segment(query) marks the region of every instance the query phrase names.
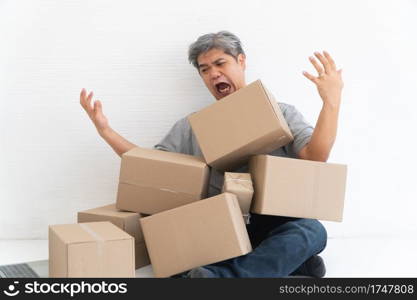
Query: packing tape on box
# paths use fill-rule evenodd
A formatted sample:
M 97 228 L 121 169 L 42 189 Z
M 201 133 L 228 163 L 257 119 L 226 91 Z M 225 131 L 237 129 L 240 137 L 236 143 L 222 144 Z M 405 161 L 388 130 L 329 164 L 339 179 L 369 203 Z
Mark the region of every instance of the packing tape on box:
M 127 181 L 120 181 L 119 184 L 124 184 L 129 186 L 140 187 L 142 188 L 153 189 L 168 192 L 178 194 L 184 194 L 194 196 L 195 194 L 187 192 L 175 190 L 170 189 L 161 187 L 157 187 L 150 185 L 141 184 L 135 183 L 131 183 Z
M 226 183 L 228 181 L 241 181 L 252 182 L 252 180 L 248 179 L 235 178 L 231 178 L 229 179 L 225 179 Z
M 87 223 L 79 223 L 80 227 L 83 229 L 93 237 L 96 242 L 97 248 L 97 253 L 99 265 L 98 267 L 99 271 L 99 274 L 102 274 L 103 268 L 103 261 L 104 257 L 103 256 L 103 252 L 104 244 L 105 240 L 90 227 L 89 227 Z
M 241 185 L 244 188 L 251 191 L 253 190 L 252 181 L 253 180 L 248 179 L 232 178 L 228 178 L 230 179 L 225 179 L 224 184 L 227 182 L 234 182 Z M 244 184 L 248 182 L 252 183 L 250 185 L 250 187 Z
M 169 192 L 173 193 L 177 193 L 177 194 L 181 192 L 177 192 L 177 191 L 165 188 L 158 188 L 158 190 L 166 191 Z
M 250 224 L 250 219 L 251 215 L 250 213 L 248 214 L 244 214 L 242 215 L 244 220 L 244 222 L 246 225 Z

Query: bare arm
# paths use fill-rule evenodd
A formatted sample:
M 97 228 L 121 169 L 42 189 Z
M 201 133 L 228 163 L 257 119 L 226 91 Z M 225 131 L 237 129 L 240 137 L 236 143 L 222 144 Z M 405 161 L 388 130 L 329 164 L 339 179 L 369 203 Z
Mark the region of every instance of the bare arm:
M 336 64 L 328 53 L 324 51 L 323 55 L 315 51 L 315 55 L 323 65 L 322 67 L 313 57 L 309 58 L 311 62 L 317 71 L 319 76 L 315 77 L 307 72 L 302 73 L 316 85 L 319 93 L 323 101 L 323 105 L 310 141 L 306 146 L 302 148 L 298 154 L 298 158 L 319 161 L 327 161 L 336 138 L 339 112 L 343 85 L 341 74 L 342 69 L 336 71 Z
M 122 154 L 138 146 L 130 142 L 124 138 L 111 128 L 109 127 L 105 129 L 100 131 L 99 132 L 100 136 L 105 140 L 121 158 Z
M 86 89 L 82 89 L 80 96 L 80 103 L 92 121 L 96 128 L 99 134 L 111 147 L 120 157 L 124 153 L 137 146 L 124 138 L 111 128 L 107 119 L 102 110 L 102 103 L 98 100 L 94 101 L 94 106 L 91 105 L 91 101 L 93 96 L 93 92 L 90 92 L 87 97 Z

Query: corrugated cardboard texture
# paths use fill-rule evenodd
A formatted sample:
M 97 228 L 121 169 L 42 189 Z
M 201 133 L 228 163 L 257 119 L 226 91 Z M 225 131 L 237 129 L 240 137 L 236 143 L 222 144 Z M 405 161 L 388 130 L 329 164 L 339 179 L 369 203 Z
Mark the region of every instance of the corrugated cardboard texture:
M 254 191 L 252 183 L 251 176 L 249 173 L 240 173 L 224 172 L 224 182 L 222 192 L 229 192 L 235 194 L 237 197 L 239 204 L 241 210 L 243 215 L 247 215 L 249 212 L 251 204 Z
M 216 169 L 226 171 L 231 170 L 247 162 L 251 155 L 268 153 L 291 142 L 293 138 L 286 122 L 274 100 L 270 99 L 260 80 L 252 83 L 196 113 L 189 115 L 189 121 L 207 163 Z
M 224 193 L 217 196 L 206 199 L 187 205 L 140 219 L 153 268 L 156 277 L 166 277 L 200 266 L 209 264 L 249 253 L 252 249 L 245 225 L 242 218 L 236 196 L 229 193 Z
M 144 240 L 142 231 L 139 220 L 141 218 L 141 214 L 137 213 L 118 210 L 114 204 L 104 206 L 78 212 L 78 223 L 104 221 L 109 221 L 135 238 L 135 269 L 139 268 L 149 264 L 150 262 L 146 249 L 144 246 Z
M 111 223 L 109 222 L 94 222 L 90 223 L 55 225 L 49 227 L 49 277 L 135 277 L 134 258 L 134 239 L 129 235 Z
M 188 155 L 157 150 L 140 148 L 139 147 L 131 150 L 122 155 L 122 158 L 116 208 L 124 210 L 138 212 L 148 214 L 152 214 L 187 204 L 205 198 L 207 194 L 209 175 L 209 168 L 201 158 Z
M 347 171 L 347 166 L 345 165 L 279 157 L 264 155 L 258 155 L 250 159 L 249 168 L 254 184 L 254 188 L 255 192 L 251 211 L 260 214 L 319 219 L 333 221 L 342 221 L 344 202 Z

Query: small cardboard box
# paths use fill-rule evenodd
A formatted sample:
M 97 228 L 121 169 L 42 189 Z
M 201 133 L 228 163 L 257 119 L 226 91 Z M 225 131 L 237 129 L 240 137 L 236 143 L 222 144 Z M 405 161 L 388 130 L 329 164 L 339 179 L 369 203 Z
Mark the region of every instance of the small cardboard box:
M 108 221 L 125 231 L 135 239 L 135 268 L 137 269 L 150 264 L 150 262 L 139 220 L 143 216 L 138 213 L 118 210 L 114 204 L 109 205 L 103 206 L 79 212 L 77 216 L 78 223 L 104 221 Z
M 123 154 L 122 157 L 116 206 L 118 209 L 147 214 L 152 214 L 167 210 L 193 202 L 205 198 L 207 194 L 209 175 L 209 168 L 201 158 L 183 154 L 150 149 L 141 148 L 137 147 Z
M 320 162 L 297 159 L 278 157 L 267 155 L 258 155 L 251 158 L 249 165 L 249 170 L 251 174 L 254 185 L 254 196 L 251 211 L 260 214 L 284 216 L 304 218 L 311 218 L 332 221 L 342 221 L 344 203 L 347 169 L 347 165 Z
M 167 277 L 197 267 L 221 261 L 249 253 L 252 249 L 236 196 L 230 193 L 224 193 L 219 195 L 140 219 L 142 226 L 154 273 L 156 277 Z
M 109 222 L 94 222 L 90 223 L 55 225 L 49 226 L 49 277 L 135 277 L 134 246 L 134 241 L 133 237 Z
M 258 80 L 227 96 L 213 104 L 189 116 L 188 120 L 196 137 L 207 164 L 218 170 L 225 171 L 230 171 L 248 162 L 251 155 L 266 154 L 293 141 L 293 136 L 277 103 L 261 82 Z
M 224 183 L 222 188 L 222 192 L 229 192 L 235 194 L 237 197 L 241 211 L 247 224 L 253 195 L 254 191 L 250 173 L 240 173 L 224 172 Z

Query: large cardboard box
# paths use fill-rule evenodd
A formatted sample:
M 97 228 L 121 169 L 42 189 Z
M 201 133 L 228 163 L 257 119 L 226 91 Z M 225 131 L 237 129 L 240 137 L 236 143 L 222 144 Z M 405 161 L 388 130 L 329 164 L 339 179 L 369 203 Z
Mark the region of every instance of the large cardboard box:
M 116 206 L 118 209 L 147 214 L 152 214 L 167 210 L 206 198 L 208 186 L 209 174 L 209 168 L 201 158 L 183 154 L 150 149 L 141 148 L 137 147 L 123 154 L 121 163 L 120 176 Z
M 219 195 L 140 219 L 142 226 L 154 273 L 156 277 L 166 277 L 201 266 L 217 262 L 249 253 L 252 249 L 236 196 L 230 193 L 224 193 Z
M 293 137 L 284 117 L 277 103 L 261 82 L 258 80 L 227 96 L 213 104 L 189 116 L 188 119 L 207 163 L 216 169 L 224 171 L 230 171 L 246 163 L 251 155 L 266 154 L 291 142 Z
M 246 224 L 250 223 L 249 222 L 249 213 L 253 196 L 254 191 L 250 173 L 242 173 L 224 172 L 224 183 L 222 189 L 222 193 L 227 192 L 232 193 L 236 195 L 239 203 L 240 208 Z
M 109 205 L 103 206 L 79 212 L 78 211 L 77 217 L 78 223 L 108 221 L 125 231 L 135 239 L 135 267 L 136 269 L 150 264 L 150 262 L 145 243 L 139 220 L 143 215 L 139 213 L 118 210 L 114 203 Z
M 333 221 L 342 221 L 344 202 L 347 171 L 347 165 L 327 163 L 265 155 L 258 155 L 251 158 L 249 165 L 249 170 L 251 174 L 255 191 L 251 211 L 260 214 L 319 219 Z
M 134 249 L 134 241 L 133 237 L 109 222 L 94 222 L 90 223 L 54 225 L 49 226 L 49 277 L 135 277 Z

